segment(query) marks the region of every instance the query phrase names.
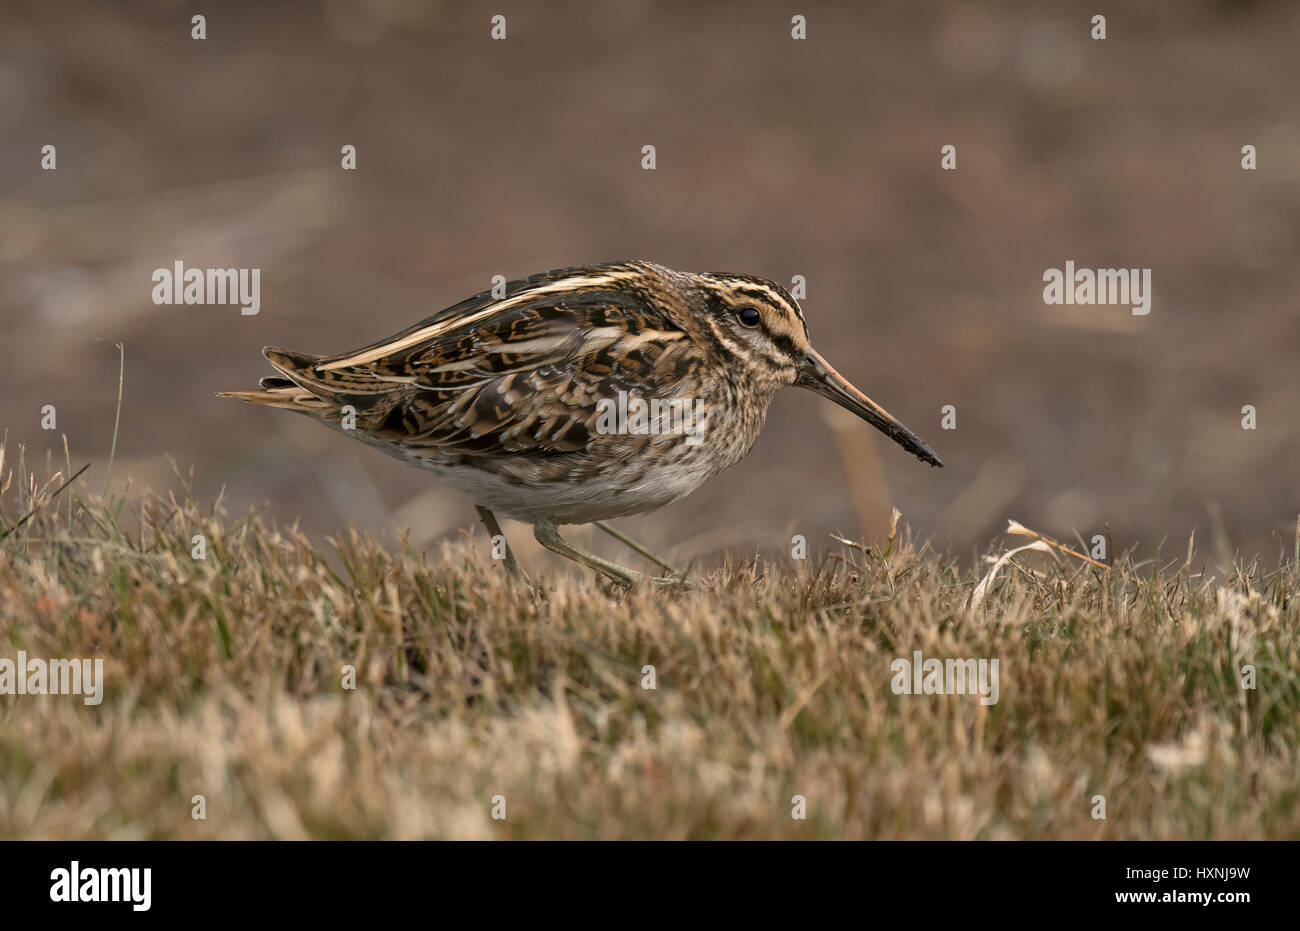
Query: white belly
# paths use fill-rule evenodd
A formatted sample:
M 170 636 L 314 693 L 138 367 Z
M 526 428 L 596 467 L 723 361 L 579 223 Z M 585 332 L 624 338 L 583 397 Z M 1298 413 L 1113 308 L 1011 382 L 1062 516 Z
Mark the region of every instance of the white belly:
M 663 506 L 692 492 L 715 472 L 702 462 L 689 460 L 651 465 L 641 471 L 624 471 L 613 475 L 576 482 L 564 481 L 544 481 L 528 484 L 519 484 L 498 473 L 470 468 L 454 468 L 438 465 L 424 465 L 436 476 L 467 495 L 474 503 L 488 508 L 500 517 L 531 523 L 541 518 L 556 524 L 578 524 L 647 512 Z

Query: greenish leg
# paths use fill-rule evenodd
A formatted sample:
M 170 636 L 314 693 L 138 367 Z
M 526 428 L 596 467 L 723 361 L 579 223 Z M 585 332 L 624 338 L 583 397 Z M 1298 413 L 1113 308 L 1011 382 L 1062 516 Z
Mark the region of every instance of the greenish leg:
M 476 505 L 476 510 L 490 538 L 498 536 L 505 540 L 505 536 L 491 510 L 485 507 Z M 505 547 L 504 562 L 507 573 L 513 577 L 520 578 L 527 584 L 532 585 L 531 581 L 519 563 L 507 541 Z
M 597 521 L 593 524 L 601 530 L 620 542 L 652 563 L 658 566 L 667 572 L 670 578 L 679 578 L 685 581 L 690 582 L 685 574 L 681 573 L 670 564 L 652 552 L 605 521 Z
M 534 523 L 534 534 L 539 543 L 556 554 L 577 562 L 602 574 L 614 581 L 625 586 L 630 587 L 646 578 L 642 573 L 604 559 L 570 544 L 561 537 L 556 526 L 549 521 L 539 520 Z M 651 578 L 647 581 L 657 584 L 682 585 L 685 581 L 675 578 Z

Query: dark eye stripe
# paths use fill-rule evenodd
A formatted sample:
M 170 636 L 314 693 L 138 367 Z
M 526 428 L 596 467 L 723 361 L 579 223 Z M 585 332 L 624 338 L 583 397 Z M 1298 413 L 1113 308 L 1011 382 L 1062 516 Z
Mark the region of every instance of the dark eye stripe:
M 773 343 L 780 349 L 792 358 L 799 355 L 797 348 L 791 338 L 783 334 L 775 334 L 770 337 Z

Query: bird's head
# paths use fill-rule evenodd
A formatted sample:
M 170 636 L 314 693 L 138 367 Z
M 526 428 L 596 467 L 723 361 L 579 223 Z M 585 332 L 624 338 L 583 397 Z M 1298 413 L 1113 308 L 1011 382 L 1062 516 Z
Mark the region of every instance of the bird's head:
M 720 349 L 759 382 L 780 385 L 796 385 L 817 392 L 871 424 L 921 460 L 936 466 L 943 466 L 936 453 L 915 434 L 843 377 L 811 346 L 805 321 L 798 303 L 786 289 L 770 281 L 747 275 L 711 273 L 695 276 L 705 311 L 703 323 L 720 345 Z

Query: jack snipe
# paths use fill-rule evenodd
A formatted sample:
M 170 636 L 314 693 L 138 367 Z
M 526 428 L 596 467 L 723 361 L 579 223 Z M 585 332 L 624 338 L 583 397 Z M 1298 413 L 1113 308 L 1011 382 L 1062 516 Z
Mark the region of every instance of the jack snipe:
M 760 432 L 774 392 L 791 384 L 811 389 L 863 418 L 926 463 L 942 465 L 936 454 L 911 431 L 844 379 L 811 347 L 800 307 L 786 290 L 770 281 L 746 275 L 681 273 L 645 261 L 554 270 L 510 283 L 502 296 L 482 292 L 382 341 L 344 355 L 320 356 L 267 347 L 264 355 L 282 376 L 262 378 L 260 390 L 227 392 L 220 395 L 300 412 L 443 478 L 472 498 L 490 535 L 501 534 L 493 513 L 531 523 L 540 544 L 626 585 L 642 575 L 572 546 L 560 537 L 556 525 L 593 522 L 671 573 L 671 568 L 603 522 L 609 518 L 646 512 L 681 498 L 747 454 Z M 522 572 L 507 548 L 505 564 L 514 575 Z

